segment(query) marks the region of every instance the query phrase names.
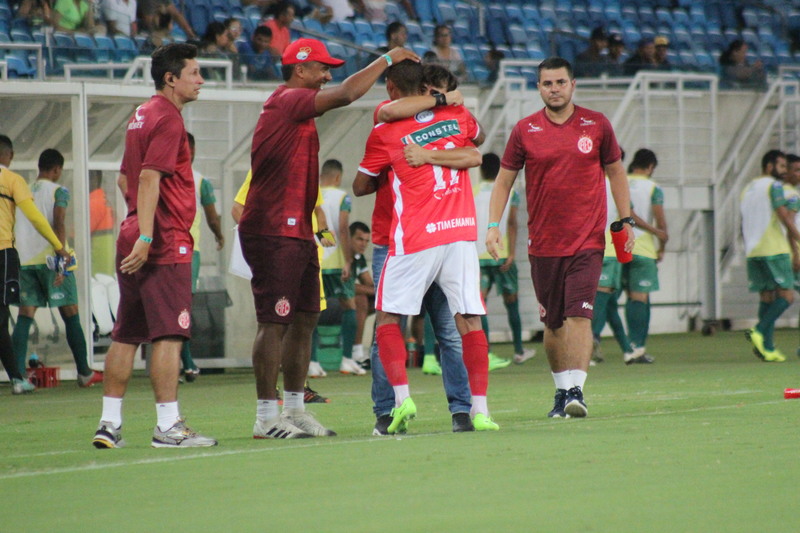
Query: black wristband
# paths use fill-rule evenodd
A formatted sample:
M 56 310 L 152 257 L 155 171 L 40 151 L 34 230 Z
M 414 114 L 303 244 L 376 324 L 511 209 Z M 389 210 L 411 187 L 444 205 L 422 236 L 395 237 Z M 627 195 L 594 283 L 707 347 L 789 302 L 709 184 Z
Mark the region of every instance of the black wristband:
M 626 223 L 630 225 L 631 227 L 635 227 L 636 226 L 634 218 L 629 216 L 630 217 L 625 217 L 620 219 L 620 222 L 624 224 Z
M 436 101 L 435 106 L 444 106 L 448 105 L 446 100 L 446 96 L 444 94 L 440 93 L 436 93 L 432 96 L 434 96 L 435 100 Z

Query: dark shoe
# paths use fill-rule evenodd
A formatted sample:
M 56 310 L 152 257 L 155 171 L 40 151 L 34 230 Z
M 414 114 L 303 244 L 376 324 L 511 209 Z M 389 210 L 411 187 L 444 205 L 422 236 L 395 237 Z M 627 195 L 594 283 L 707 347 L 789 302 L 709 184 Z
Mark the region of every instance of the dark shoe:
M 373 436 L 385 436 L 389 435 L 388 431 L 388 427 L 391 423 L 393 419 L 390 414 L 385 414 L 377 417 L 374 429 L 373 430 Z
M 453 432 L 470 432 L 475 430 L 474 426 L 470 417 L 469 413 L 465 412 L 459 412 L 452 415 L 452 428 Z
M 600 363 L 604 362 L 604 358 L 600 347 L 600 343 L 597 339 L 593 339 L 593 346 L 591 360 L 596 363 Z
M 198 375 L 199 376 L 200 372 L 199 368 L 194 368 L 196 369 L 190 369 L 185 371 L 184 374 L 185 381 L 189 383 L 192 383 L 197 380 Z
M 330 399 L 322 396 L 312 389 L 307 385 L 306 385 L 304 389 L 304 403 L 329 403 Z
M 547 416 L 551 418 L 566 418 L 567 416 L 564 409 L 566 404 L 567 392 L 565 389 L 557 389 L 555 395 L 554 400 L 554 404 L 553 409 L 549 412 Z
M 586 417 L 588 413 L 588 410 L 584 401 L 583 394 L 580 387 L 576 386 L 568 390 L 567 392 L 564 410 L 568 416 L 577 418 Z
M 647 354 L 643 354 L 639 356 L 632 358 L 625 362 L 626 365 L 637 364 L 650 364 L 654 363 L 654 358 Z

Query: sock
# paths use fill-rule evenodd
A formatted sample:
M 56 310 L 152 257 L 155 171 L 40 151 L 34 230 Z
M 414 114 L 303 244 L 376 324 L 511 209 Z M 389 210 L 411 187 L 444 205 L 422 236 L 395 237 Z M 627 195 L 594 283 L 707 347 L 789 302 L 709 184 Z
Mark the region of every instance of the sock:
M 569 376 L 572 382 L 572 387 L 578 387 L 583 388 L 587 377 L 587 372 L 580 370 L 576 369 L 568 370 Z
M 0 360 L 7 373 L 10 380 L 17 379 L 23 379 L 18 369 L 11 338 L 8 331 L 9 317 L 9 306 L 0 304 Z
M 184 371 L 191 370 L 195 370 L 196 366 L 191 355 L 190 341 L 186 339 L 183 343 L 180 354 L 182 365 Z
M 484 314 L 485 315 L 480 315 L 481 323 L 481 325 L 487 340 L 488 342 L 489 334 L 490 329 L 489 331 L 488 315 Z
M 74 361 L 75 361 L 78 373 L 84 376 L 92 374 L 92 371 L 88 364 L 87 346 L 80 319 L 79 312 L 74 315 L 64 319 L 67 342 L 72 352 Z
M 420 353 L 423 357 L 427 354 L 435 354 L 436 338 L 432 323 L 429 314 L 426 314 L 424 318 L 424 342 Z
M 176 402 L 158 403 L 156 405 L 158 426 L 161 431 L 166 431 L 172 427 L 177 422 L 180 416 L 177 400 Z
M 592 323 L 592 332 L 595 338 L 599 338 L 606 323 L 608 302 L 613 298 L 612 294 L 601 291 L 596 292 Z
M 514 300 L 513 302 L 504 304 L 506 308 L 508 317 L 508 322 L 512 332 L 512 337 L 515 353 L 516 354 L 522 354 L 524 350 L 522 345 L 521 324 L 521 319 L 519 311 L 519 304 L 518 300 Z
M 631 345 L 631 341 L 626 332 L 621 318 L 619 314 L 616 297 L 614 297 L 606 304 L 606 320 L 611 328 L 615 338 L 623 353 L 631 353 L 633 350 L 633 346 Z
M 304 398 L 304 392 L 296 392 L 284 391 L 284 412 L 288 412 L 290 414 L 297 414 L 305 411 Z
M 488 343 L 482 330 L 472 331 L 462 336 L 462 349 L 464 365 L 467 371 L 471 392 L 473 396 L 486 396 L 488 388 Z
M 764 347 L 768 350 L 774 350 L 774 333 L 775 323 L 781 315 L 791 304 L 785 298 L 779 297 L 769 304 L 763 317 L 755 327 L 761 332 L 764 337 Z
M 318 328 L 315 327 L 312 334 L 311 355 L 310 360 L 314 362 L 318 362 L 318 350 L 320 341 L 319 336 Z
M 483 414 L 489 416 L 487 401 L 487 396 L 477 396 L 473 395 L 471 398 L 471 404 L 470 414 L 473 419 L 476 414 Z
M 19 370 L 25 370 L 26 366 L 27 351 L 30 328 L 33 322 L 32 318 L 19 314 L 17 320 L 12 336 L 13 346 L 13 351 L 16 356 L 16 365 Z
M 361 362 L 365 359 L 364 355 L 363 344 L 354 344 L 352 350 L 352 359 L 357 362 Z
M 649 328 L 651 316 L 651 304 L 648 296 L 648 300 L 646 303 L 646 319 L 644 325 L 643 335 L 641 347 L 646 346 L 646 342 L 649 334 Z
M 573 386 L 572 384 L 571 377 L 568 370 L 567 371 L 557 372 L 551 372 L 555 385 L 557 389 L 568 390 Z
M 275 419 L 279 417 L 279 407 L 278 400 L 263 400 L 259 399 L 257 402 L 257 418 L 260 420 L 266 421 Z
M 395 406 L 398 407 L 402 404 L 405 399 L 410 397 L 410 390 L 408 384 L 393 386 L 395 397 Z
M 771 303 L 772 302 L 765 302 L 761 301 L 759 304 L 758 313 L 758 317 L 759 321 L 763 318 L 767 311 Z
M 405 364 L 408 355 L 403 337 L 399 324 L 386 324 L 378 327 L 376 335 L 378 346 L 378 354 L 388 380 L 390 384 L 394 387 L 401 385 L 408 385 L 408 381 Z
M 122 414 L 121 416 L 123 398 L 103 396 L 102 403 L 101 421 L 109 422 L 117 429 L 121 427 L 122 423 Z
M 631 300 L 627 300 L 625 307 L 626 320 L 629 330 L 630 341 L 636 346 L 644 346 L 647 329 L 647 303 Z
M 342 312 L 341 332 L 342 344 L 342 352 L 344 357 L 350 358 L 355 339 L 356 328 L 355 309 L 347 309 Z

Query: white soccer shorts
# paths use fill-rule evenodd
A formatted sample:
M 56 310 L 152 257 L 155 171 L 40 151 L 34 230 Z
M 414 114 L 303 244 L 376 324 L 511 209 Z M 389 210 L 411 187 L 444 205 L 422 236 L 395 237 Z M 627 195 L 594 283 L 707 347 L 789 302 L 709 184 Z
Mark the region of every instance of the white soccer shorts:
M 486 311 L 480 293 L 480 268 L 475 241 L 461 241 L 438 246 L 415 253 L 399 256 L 389 256 L 384 266 L 376 296 L 376 308 L 385 312 L 403 315 L 419 315 L 423 298 L 432 283 L 436 282 L 446 295 L 450 309 L 453 314 L 483 315 Z

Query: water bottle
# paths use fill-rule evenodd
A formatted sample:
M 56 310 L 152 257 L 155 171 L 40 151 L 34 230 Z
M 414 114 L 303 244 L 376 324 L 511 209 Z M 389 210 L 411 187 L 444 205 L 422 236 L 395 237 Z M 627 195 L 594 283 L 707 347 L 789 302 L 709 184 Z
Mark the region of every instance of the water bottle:
M 31 369 L 37 368 L 44 367 L 44 365 L 36 353 L 34 353 L 30 355 L 28 365 L 29 363 L 29 368 L 33 368 Z

